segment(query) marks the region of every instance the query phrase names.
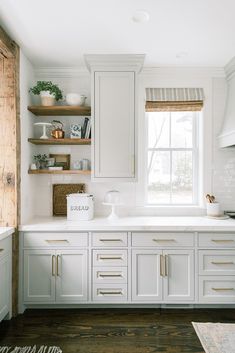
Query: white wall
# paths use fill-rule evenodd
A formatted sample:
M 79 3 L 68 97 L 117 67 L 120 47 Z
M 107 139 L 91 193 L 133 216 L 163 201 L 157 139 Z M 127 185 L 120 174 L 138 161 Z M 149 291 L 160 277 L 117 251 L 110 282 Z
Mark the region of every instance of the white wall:
M 35 179 L 28 175 L 28 170 L 33 154 L 34 146 L 28 143 L 27 140 L 29 136 L 32 136 L 33 130 L 33 126 L 34 116 L 27 109 L 27 107 L 30 103 L 30 96 L 28 92 L 30 88 L 34 82 L 34 70 L 30 62 L 25 56 L 21 50 L 20 53 L 20 110 L 21 132 L 21 223 L 24 223 L 34 216 L 35 212 L 34 205 L 34 194 L 36 186 Z
M 224 210 L 235 210 L 235 148 L 226 148 L 222 149 L 218 147 L 217 137 L 221 131 L 223 118 L 223 114 L 225 106 L 226 90 L 226 82 L 222 79 L 214 79 L 213 82 L 213 147 L 213 160 L 212 169 L 213 167 L 212 183 L 213 193 L 216 194 L 218 199 L 221 203 L 221 205 Z
M 50 216 L 52 212 L 52 183 L 86 183 L 87 191 L 93 193 L 95 197 L 95 209 L 96 215 L 106 215 L 109 209 L 101 204 L 105 193 L 111 189 L 118 189 L 122 194 L 125 206 L 119 211 L 124 215 L 131 214 L 165 215 L 174 214 L 204 214 L 204 199 L 202 199 L 200 207 L 171 209 L 149 207 L 144 209 L 142 204 L 143 200 L 144 166 L 144 97 L 145 87 L 203 87 L 206 95 L 203 117 L 204 121 L 204 128 L 202 140 L 204 145 L 203 172 L 202 178 L 203 186 L 203 194 L 213 191 L 224 208 L 234 209 L 235 189 L 235 159 L 233 150 L 219 150 L 216 144 L 216 137 L 219 132 L 223 116 L 226 88 L 226 84 L 223 74 L 223 70 L 218 69 L 161 68 L 157 69 L 145 69 L 140 77 L 139 88 L 139 94 L 140 109 L 138 125 L 139 137 L 139 157 L 138 161 L 139 169 L 139 181 L 135 183 L 100 183 L 91 183 L 89 176 L 66 175 L 28 175 L 24 174 L 26 184 L 32 188 L 35 184 L 35 203 L 33 213 L 37 216 Z M 66 92 L 79 92 L 88 96 L 87 104 L 90 104 L 90 78 L 89 73 L 69 68 L 47 69 L 35 69 L 36 79 L 44 79 L 51 80 L 59 85 Z M 39 146 L 36 151 L 44 153 L 71 153 L 72 159 L 90 158 L 90 146 Z M 28 112 L 27 119 L 29 125 L 24 133 L 25 142 L 28 136 L 32 136 L 32 119 Z M 27 202 L 32 206 L 32 199 L 24 195 L 22 207 L 27 207 Z M 29 160 L 28 159 L 31 152 L 30 148 L 25 146 L 25 151 L 27 158 L 27 162 L 23 161 L 26 169 Z M 59 117 L 59 120 L 67 121 L 71 118 Z M 53 119 L 48 117 L 48 122 Z

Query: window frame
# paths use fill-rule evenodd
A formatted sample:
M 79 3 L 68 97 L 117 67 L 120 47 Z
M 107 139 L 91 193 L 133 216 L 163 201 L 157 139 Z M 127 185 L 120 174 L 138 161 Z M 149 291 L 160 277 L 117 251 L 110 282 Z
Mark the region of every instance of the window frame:
M 199 193 L 200 185 L 199 186 L 200 166 L 201 164 L 199 158 L 199 139 L 200 123 L 201 119 L 202 111 L 192 111 L 193 115 L 193 125 L 192 144 L 192 148 L 176 148 L 172 147 L 162 148 L 148 148 L 148 131 L 149 115 L 150 113 L 145 111 L 145 147 L 144 151 L 146 164 L 145 166 L 144 187 L 144 206 L 151 207 L 185 207 L 189 207 L 198 206 L 200 201 L 199 197 Z M 192 176 L 192 186 L 193 192 L 192 199 L 193 197 L 192 203 L 149 203 L 148 200 L 148 161 L 148 155 L 149 151 L 169 151 L 171 158 L 170 168 L 172 168 L 172 152 L 177 151 L 192 151 L 192 167 L 193 171 Z M 171 118 L 170 120 L 169 127 L 169 131 L 170 139 L 171 141 Z M 171 197 L 172 195 L 172 185 L 171 187 Z M 171 114 L 172 112 L 168 112 Z

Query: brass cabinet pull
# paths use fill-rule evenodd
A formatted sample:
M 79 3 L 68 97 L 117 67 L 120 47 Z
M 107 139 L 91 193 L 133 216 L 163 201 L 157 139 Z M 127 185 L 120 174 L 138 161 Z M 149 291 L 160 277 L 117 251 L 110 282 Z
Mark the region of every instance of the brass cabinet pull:
M 212 261 L 211 264 L 218 265 L 231 265 L 235 263 L 231 261 L 226 262 Z
M 153 238 L 152 240 L 156 242 L 174 242 L 177 240 L 173 239 L 157 239 Z
M 212 288 L 212 290 L 217 291 L 231 291 L 235 289 L 231 287 L 232 288 Z
M 100 256 L 99 259 L 104 260 L 122 260 L 122 257 L 121 256 L 113 257 L 108 257 Z
M 123 295 L 122 291 L 99 291 L 100 294 L 105 295 L 117 295 L 115 294 L 119 295 Z
M 165 260 L 164 273 L 165 276 L 168 276 L 168 255 L 166 255 L 164 256 Z
M 59 276 L 60 276 L 59 271 L 59 259 L 60 255 L 57 255 L 56 260 L 56 275 Z
M 57 275 L 55 273 L 55 260 L 56 256 L 54 255 L 52 255 L 52 276 L 53 276 Z
M 100 239 L 100 241 L 105 242 L 122 242 L 122 239 Z
M 120 274 L 98 274 L 98 277 L 105 277 L 103 278 L 108 277 L 106 278 L 110 277 L 112 278 L 113 277 L 124 277 Z
M 213 242 L 218 243 L 227 243 L 234 242 L 234 240 L 232 239 L 212 239 Z
M 49 240 L 44 240 L 48 243 L 58 243 L 58 242 L 60 243 L 65 242 L 63 243 L 68 243 L 70 242 L 66 239 L 62 239 L 54 240 L 47 239 Z
M 164 259 L 163 255 L 160 255 L 160 276 L 164 277 L 162 276 L 164 276 L 163 267 L 163 257 Z

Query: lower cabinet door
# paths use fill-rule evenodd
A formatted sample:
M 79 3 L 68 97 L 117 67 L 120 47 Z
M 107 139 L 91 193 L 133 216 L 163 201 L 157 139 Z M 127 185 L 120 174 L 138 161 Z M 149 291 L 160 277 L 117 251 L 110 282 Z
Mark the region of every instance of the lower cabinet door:
M 151 302 L 157 302 L 162 300 L 162 278 L 160 274 L 161 263 L 160 263 L 162 251 L 160 250 L 132 250 L 132 301 Z
M 9 299 L 10 301 L 9 294 L 9 289 L 11 284 L 10 281 L 10 259 L 9 255 L 7 255 L 0 259 L 0 321 L 6 316 L 9 311 Z
M 24 302 L 43 303 L 51 303 L 55 302 L 55 291 L 56 261 L 55 251 L 51 250 L 25 250 L 24 253 Z
M 88 297 L 87 292 L 87 278 L 88 274 L 87 259 L 87 250 L 61 250 L 56 252 L 56 302 L 65 302 L 74 303 L 82 301 L 87 301 Z
M 164 302 L 179 302 L 194 301 L 194 252 L 193 250 L 163 250 L 164 262 L 164 278 L 163 284 L 164 299 L 163 297 Z

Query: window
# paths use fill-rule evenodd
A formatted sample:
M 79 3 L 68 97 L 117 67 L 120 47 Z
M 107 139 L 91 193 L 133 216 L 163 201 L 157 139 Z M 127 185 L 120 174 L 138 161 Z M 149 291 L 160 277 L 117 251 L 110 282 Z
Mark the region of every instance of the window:
M 197 204 L 198 198 L 198 169 L 199 165 L 198 160 L 198 129 L 199 115 L 202 113 L 198 111 L 162 111 L 158 112 L 146 112 L 148 129 L 147 148 L 147 175 L 146 198 L 146 203 L 150 205 L 190 205 Z

